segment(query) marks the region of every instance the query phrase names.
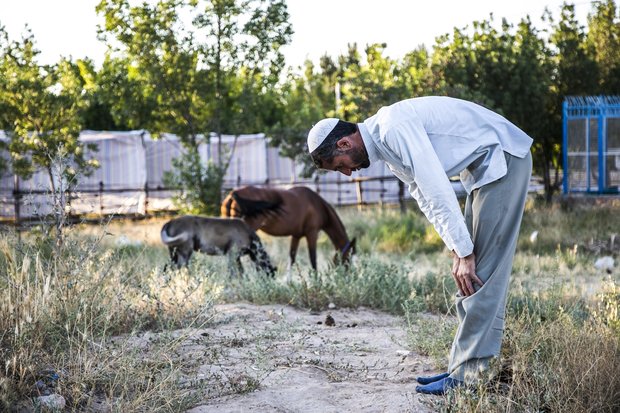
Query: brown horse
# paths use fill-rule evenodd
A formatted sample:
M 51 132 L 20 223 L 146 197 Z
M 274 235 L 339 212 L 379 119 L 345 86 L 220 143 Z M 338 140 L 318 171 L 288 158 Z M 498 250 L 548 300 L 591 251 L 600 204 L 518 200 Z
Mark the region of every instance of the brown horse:
M 312 268 L 316 270 L 316 248 L 319 231 L 324 230 L 339 253 L 334 259 L 347 263 L 355 249 L 355 239 L 349 240 L 344 226 L 333 207 L 315 192 L 308 188 L 302 186 L 285 189 L 244 186 L 230 192 L 221 204 L 221 215 L 225 217 L 240 217 L 254 230 L 261 230 L 268 234 L 276 236 L 292 236 L 289 253 L 289 269 L 294 264 L 300 239 L 306 237 Z M 290 270 L 287 277 L 290 281 Z

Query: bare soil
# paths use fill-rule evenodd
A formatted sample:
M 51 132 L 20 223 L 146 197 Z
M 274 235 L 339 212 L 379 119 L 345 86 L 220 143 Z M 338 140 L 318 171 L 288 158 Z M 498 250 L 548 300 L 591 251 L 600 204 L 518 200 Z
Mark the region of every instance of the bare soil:
M 239 304 L 215 305 L 215 317 L 209 327 L 198 330 L 188 339 L 181 353 L 201 364 L 196 377 L 188 378 L 187 387 L 201 389 L 203 402 L 191 409 L 190 413 L 282 412 L 433 412 L 436 399 L 415 393 L 415 376 L 434 373 L 429 359 L 408 351 L 406 347 L 406 329 L 401 318 L 369 309 L 333 309 L 328 312 L 313 313 L 288 306 Z M 336 325 L 325 325 L 329 314 Z

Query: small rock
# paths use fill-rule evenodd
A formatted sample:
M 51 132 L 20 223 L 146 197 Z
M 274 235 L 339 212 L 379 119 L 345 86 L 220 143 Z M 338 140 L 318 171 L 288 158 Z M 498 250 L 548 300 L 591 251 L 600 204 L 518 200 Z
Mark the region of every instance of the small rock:
M 336 307 L 336 305 L 332 302 L 331 301 L 328 305 L 328 308 L 331 309 L 335 309 Z
M 398 350 L 396 353 L 397 355 L 402 356 L 408 356 L 410 353 L 410 351 L 404 350 Z
M 35 402 L 40 406 L 46 408 L 54 410 L 61 410 L 65 408 L 66 402 L 63 396 L 56 394 L 52 394 L 47 396 L 42 396 L 35 398 Z
M 534 244 L 537 240 L 537 239 L 539 232 L 537 231 L 533 231 L 530 236 L 529 239 L 530 243 Z
M 117 247 L 128 247 L 126 246 L 133 247 L 139 247 L 143 244 L 142 243 L 141 241 L 133 240 L 130 239 L 124 235 L 120 235 L 116 240 L 115 243 Z
M 33 391 L 33 396 L 47 396 L 53 393 L 53 391 L 52 387 L 47 385 L 43 380 L 39 380 L 35 383 Z
M 595 261 L 594 265 L 596 269 L 603 270 L 609 273 L 611 273 L 614 267 L 614 261 L 613 257 L 609 256 L 603 256 L 605 257 L 601 257 Z
M 329 313 L 326 317 L 325 321 L 325 325 L 330 326 L 335 326 L 335 324 L 336 324 L 334 319 Z

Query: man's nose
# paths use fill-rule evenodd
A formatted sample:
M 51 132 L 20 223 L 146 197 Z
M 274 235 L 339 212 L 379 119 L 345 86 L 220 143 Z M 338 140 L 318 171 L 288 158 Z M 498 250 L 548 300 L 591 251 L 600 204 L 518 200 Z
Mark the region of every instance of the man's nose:
M 353 171 L 349 168 L 342 168 L 341 167 L 340 172 L 347 176 L 351 176 L 352 172 Z

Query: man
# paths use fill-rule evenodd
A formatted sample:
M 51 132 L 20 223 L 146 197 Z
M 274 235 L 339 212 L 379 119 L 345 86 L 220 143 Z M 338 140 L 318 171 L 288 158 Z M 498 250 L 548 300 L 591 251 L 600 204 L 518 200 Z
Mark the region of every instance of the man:
M 380 160 L 386 162 L 393 173 L 406 184 L 422 210 L 453 254 L 452 274 L 458 287 L 456 306 L 459 324 L 450 355 L 448 372 L 432 377 L 418 377 L 417 392 L 443 395 L 448 389 L 467 384 L 474 384 L 488 368 L 490 360 L 499 355 L 503 333 L 507 291 L 518 234 L 527 194 L 532 165 L 530 150 L 532 139 L 502 116 L 471 102 L 447 97 L 423 97 L 405 100 L 383 108 L 362 123 L 355 124 L 332 118 L 320 120 L 308 133 L 308 149 L 317 168 L 338 171 L 347 175 Z M 458 174 L 468 194 L 463 214 L 448 178 Z

